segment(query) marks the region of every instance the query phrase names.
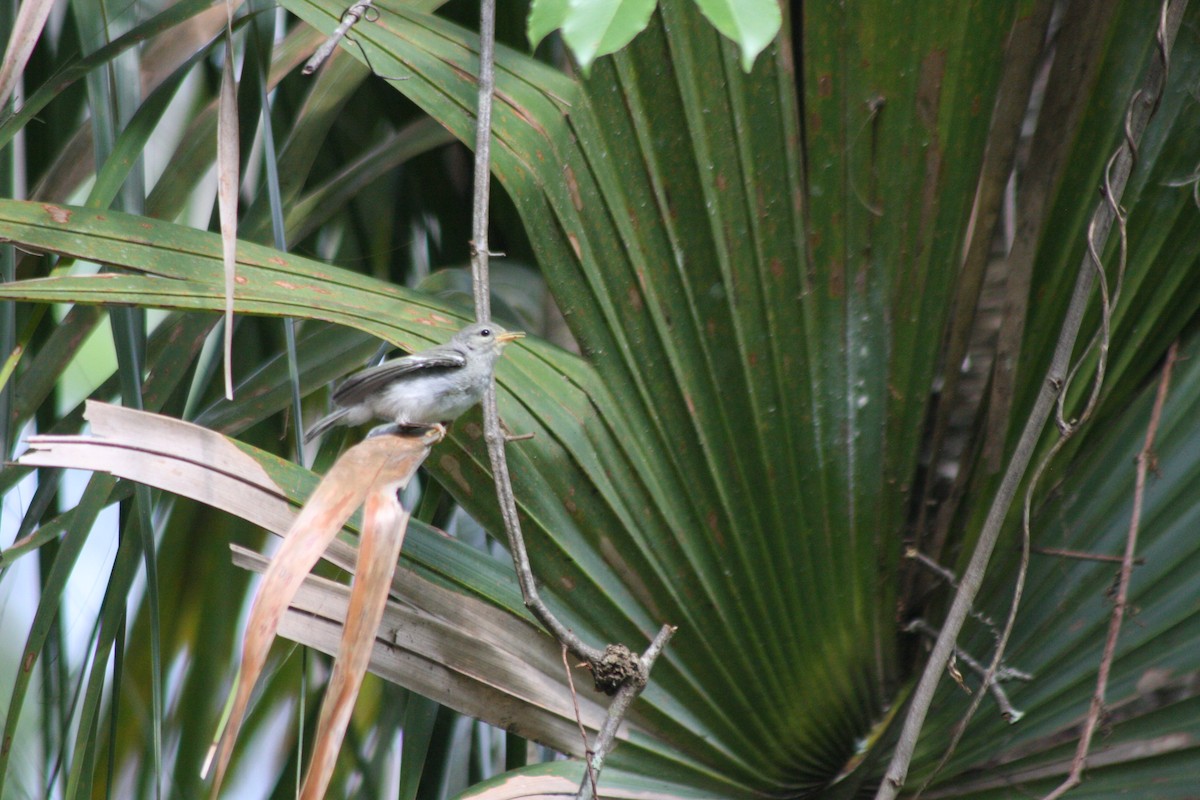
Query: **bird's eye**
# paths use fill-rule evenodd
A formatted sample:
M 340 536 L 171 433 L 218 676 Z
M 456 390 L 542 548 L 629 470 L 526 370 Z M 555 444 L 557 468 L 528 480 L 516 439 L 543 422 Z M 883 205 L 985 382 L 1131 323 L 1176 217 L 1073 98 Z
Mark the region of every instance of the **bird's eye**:
M 480 331 L 480 335 L 484 337 L 491 337 L 493 334 L 492 330 L 488 328 L 485 328 Z

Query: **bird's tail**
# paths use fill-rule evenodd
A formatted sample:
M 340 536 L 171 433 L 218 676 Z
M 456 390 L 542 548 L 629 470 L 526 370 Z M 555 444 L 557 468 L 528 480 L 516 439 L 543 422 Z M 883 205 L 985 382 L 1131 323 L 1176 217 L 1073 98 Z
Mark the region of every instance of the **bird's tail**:
M 343 419 L 348 413 L 350 409 L 343 407 L 322 418 L 312 425 L 307 431 L 304 436 L 304 441 L 306 444 L 336 425 L 341 424 Z

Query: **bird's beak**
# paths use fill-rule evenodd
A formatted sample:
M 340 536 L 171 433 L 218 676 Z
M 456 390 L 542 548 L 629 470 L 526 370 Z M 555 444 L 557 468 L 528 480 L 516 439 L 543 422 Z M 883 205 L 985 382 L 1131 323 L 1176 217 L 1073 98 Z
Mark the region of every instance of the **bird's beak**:
M 525 337 L 525 332 L 506 332 L 497 335 L 496 340 L 498 344 L 506 344 L 511 341 Z

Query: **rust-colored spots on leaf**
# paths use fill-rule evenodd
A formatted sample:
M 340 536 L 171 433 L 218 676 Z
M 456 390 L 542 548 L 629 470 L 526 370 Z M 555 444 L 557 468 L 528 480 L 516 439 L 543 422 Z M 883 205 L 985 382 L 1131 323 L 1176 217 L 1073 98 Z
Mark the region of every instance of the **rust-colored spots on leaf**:
M 946 51 L 939 49 L 935 49 L 925 56 L 921 64 L 916 99 L 918 116 L 925 127 L 932 130 L 936 128 L 940 104 L 940 96 L 946 64 Z
M 572 203 L 576 211 L 583 211 L 583 203 L 577 179 L 573 169 L 568 165 L 564 165 L 563 172 L 567 188 L 571 198 Z
M 833 299 L 843 298 L 845 292 L 845 283 L 844 266 L 840 263 L 834 262 L 828 272 L 828 296 Z
M 719 517 L 716 511 L 709 511 L 706 517 L 707 525 L 714 539 L 720 548 L 725 548 L 725 542 L 720 529 Z
M 448 317 L 431 311 L 429 314 L 412 317 L 414 323 L 430 327 L 443 327 L 453 323 L 453 320 Z
M 622 549 L 618 546 L 607 536 L 602 536 L 599 540 L 599 549 L 602 557 L 623 580 L 630 591 L 649 612 L 655 618 L 664 618 L 664 614 L 657 605 L 655 593 L 651 591 L 636 568 L 630 565 L 624 557 Z
M 572 591 L 576 585 L 575 581 L 570 577 L 565 575 L 560 577 L 559 582 L 562 587 L 568 591 Z
M 548 139 L 549 137 L 545 128 L 538 120 L 535 115 L 531 113 L 526 109 L 512 96 L 502 91 L 496 90 L 496 98 L 502 102 L 518 117 L 533 129 L 544 139 Z
M 785 273 L 785 267 L 782 259 L 778 257 L 773 257 L 769 263 L 769 269 L 773 277 L 778 280 L 783 278 Z
M 43 204 L 43 209 L 54 223 L 61 224 L 67 224 L 70 220 L 72 212 L 59 206 L 51 204 Z
M 279 266 L 286 266 L 287 264 L 286 260 L 277 256 L 273 256 L 267 259 L 268 263 L 275 264 Z
M 484 435 L 483 427 L 473 421 L 462 426 L 462 431 L 470 438 L 477 441 L 482 439 Z
M 567 497 L 564 497 L 563 504 L 568 513 L 573 516 L 578 513 L 578 506 L 573 497 L 575 493 L 575 488 L 571 487 L 568 491 Z
M 235 282 L 240 285 L 246 285 L 249 281 L 247 277 L 240 275 L 238 275 L 233 278 Z
M 750 352 L 747 356 L 747 361 L 750 367 L 756 367 L 758 362 L 758 354 L 754 352 Z
M 461 466 L 457 458 L 451 455 L 444 455 L 439 458 L 439 465 L 445 472 L 465 494 L 472 495 L 472 487 L 462 474 Z
M 694 416 L 696 413 L 696 409 L 693 401 L 689 394 L 685 392 L 684 395 L 685 404 L 687 408 L 690 415 Z
M 917 94 L 917 109 L 919 117 L 929 133 L 929 140 L 924 152 L 924 172 L 922 185 L 919 230 L 926 232 L 933 231 L 939 205 L 943 158 L 938 127 L 942 83 L 945 70 L 946 55 L 944 51 L 934 50 L 922 62 Z
M 723 173 L 718 173 L 715 180 L 717 190 L 723 192 L 727 190 L 728 186 L 728 182 Z
M 31 651 L 26 653 L 22 663 L 22 668 L 24 672 L 30 672 L 33 668 L 36 662 L 37 656 L 36 652 Z
M 275 280 L 273 284 L 287 290 L 308 290 L 319 294 L 328 295 L 333 294 L 330 290 L 324 287 L 313 285 L 294 284 L 283 280 Z
M 140 222 L 140 227 L 145 230 L 153 230 L 153 225 L 148 222 Z
M 582 256 L 581 247 L 579 240 L 574 234 L 568 232 L 568 239 L 571 245 L 577 259 L 581 260 Z
M 628 302 L 629 306 L 634 312 L 638 313 L 642 312 L 644 305 L 641 294 L 636 287 L 631 286 L 628 291 Z
M 821 73 L 817 78 L 818 97 L 825 99 L 831 98 L 833 94 L 833 85 L 832 76 L 828 73 Z

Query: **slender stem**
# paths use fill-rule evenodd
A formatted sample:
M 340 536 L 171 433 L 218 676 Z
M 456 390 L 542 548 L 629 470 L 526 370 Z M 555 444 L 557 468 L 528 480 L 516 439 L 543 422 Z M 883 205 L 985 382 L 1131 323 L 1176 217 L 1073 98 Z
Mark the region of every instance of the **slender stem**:
M 495 80 L 494 54 L 495 46 L 495 0 L 482 0 L 480 24 L 480 58 L 473 197 L 471 255 L 476 319 L 482 322 L 490 320 L 490 296 L 488 226 L 490 197 L 490 162 L 491 122 Z
M 1154 443 L 1169 385 L 1173 366 L 1177 355 L 1178 341 L 1169 348 L 1160 379 L 1143 447 L 1136 459 L 1137 465 L 1132 513 L 1119 575 L 1117 594 L 1098 671 L 1096 686 L 1068 777 L 1044 799 L 1055 800 L 1082 782 L 1082 776 L 1091 742 L 1103 712 L 1107 685 L 1124 616 L 1128 603 L 1128 591 L 1133 569 L 1144 499 L 1146 479 L 1153 457 Z
M 1070 559 L 1114 563 L 1120 564 L 1123 560 L 1121 556 L 1105 554 L 1097 554 L 1073 550 L 1038 546 L 1032 546 L 1030 550 L 1034 553 Z M 1143 558 L 1135 559 L 1135 564 L 1145 563 Z
M 595 771 L 592 767 L 590 758 L 593 751 L 588 743 L 586 728 L 583 723 L 576 690 L 568 658 L 568 649 L 563 645 L 561 651 L 563 664 L 574 709 L 575 718 L 584 747 L 586 776 L 585 780 L 590 784 L 593 795 L 598 795 Z
M 473 291 L 477 320 L 490 320 L 490 287 L 488 265 L 489 254 L 487 234 L 490 186 L 490 133 L 495 75 L 494 62 L 495 0 L 481 0 L 479 87 L 474 178 L 474 196 L 471 245 Z M 484 428 L 490 463 L 495 479 L 500 510 L 525 603 L 535 617 L 576 657 L 594 664 L 603 657 L 603 651 L 586 644 L 554 616 L 539 596 L 521 529 L 505 453 L 506 438 L 500 425 L 494 382 L 483 399 Z
M 603 651 L 588 645 L 554 616 L 539 595 L 521 529 L 505 453 L 505 436 L 499 424 L 494 383 L 486 393 L 483 401 L 485 438 L 492 470 L 495 477 L 499 504 L 514 564 L 526 606 L 546 629 L 576 657 L 594 664 L 604 656 Z

